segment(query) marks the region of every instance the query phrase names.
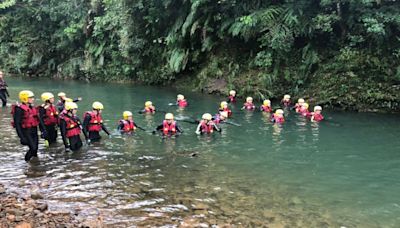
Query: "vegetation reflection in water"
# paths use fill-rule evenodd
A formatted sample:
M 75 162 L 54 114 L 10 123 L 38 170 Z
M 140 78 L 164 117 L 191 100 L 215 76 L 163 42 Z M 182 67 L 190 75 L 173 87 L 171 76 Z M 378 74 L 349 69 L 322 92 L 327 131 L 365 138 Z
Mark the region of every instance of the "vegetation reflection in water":
M 61 141 L 55 146 L 47 149 L 40 145 L 40 159 L 29 164 L 23 161 L 24 148 L 19 145 L 16 134 L 9 124 L 10 118 L 9 109 L 1 109 L 0 182 L 25 195 L 33 188 L 39 188 L 49 202 L 51 210 L 67 210 L 85 217 L 102 215 L 108 224 L 171 225 L 192 219 L 199 223 L 210 224 L 234 224 L 252 226 L 262 225 L 300 227 L 396 227 L 400 222 L 398 215 L 400 211 L 398 176 L 400 172 L 398 153 L 400 147 L 397 128 L 400 119 L 394 115 L 342 113 L 326 113 L 328 121 L 318 124 L 313 124 L 291 113 L 287 116 L 288 120 L 282 127 L 272 125 L 265 114 L 241 112 L 237 106 L 234 110 L 234 121 L 242 124 L 242 128 L 226 124 L 221 135 L 199 136 L 194 134 L 195 126 L 188 123 L 181 123 L 185 131 L 182 136 L 172 139 L 165 139 L 140 131 L 132 136 L 116 136 L 86 148 L 76 153 L 64 153 Z M 62 90 L 72 95 L 85 97 L 79 104 L 80 116 L 89 107 L 92 101 L 99 100 L 105 104 L 104 116 L 109 127 L 113 129 L 124 110 L 136 111 L 150 98 L 159 109 L 172 111 L 176 114 L 198 117 L 204 112 L 214 112 L 222 98 L 185 92 L 191 105 L 182 112 L 166 105 L 175 98 L 177 91 L 148 87 L 137 87 L 108 84 L 88 84 L 82 85 L 72 82 L 23 81 L 18 79 L 9 79 L 11 96 L 15 97 L 19 89 L 30 88 L 37 94 L 52 88 L 51 92 Z M 161 122 L 163 115 L 145 116 L 134 114 L 135 121 L 149 129 Z

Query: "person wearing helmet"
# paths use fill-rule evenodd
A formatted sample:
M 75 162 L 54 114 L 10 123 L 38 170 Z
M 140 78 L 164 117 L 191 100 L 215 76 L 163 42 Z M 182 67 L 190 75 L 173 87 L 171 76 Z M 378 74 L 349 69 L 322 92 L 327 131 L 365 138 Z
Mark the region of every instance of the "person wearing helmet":
M 232 112 L 229 108 L 228 106 L 228 102 L 224 101 L 223 100 L 220 104 L 219 112 L 226 112 L 229 118 L 230 117 L 232 116 Z
M 254 104 L 253 103 L 253 99 L 252 97 L 247 97 L 246 100 L 247 101 L 243 104 L 242 111 L 243 109 L 248 110 L 254 110 L 256 108 Z
M 72 102 L 65 102 L 65 111 L 64 115 L 60 116 L 60 130 L 66 153 L 70 151 L 70 150 L 75 151 L 79 150 L 83 144 L 80 135 L 82 128 L 81 121 L 77 115 L 77 111 L 78 107 L 76 103 Z M 86 140 L 90 144 L 90 140 L 88 139 L 87 132 L 83 131 Z
M 225 122 L 228 117 L 228 112 L 224 111 L 220 111 L 219 113 L 215 114 L 212 118 L 212 119 L 215 124 L 220 124 Z
M 208 113 L 206 113 L 202 115 L 202 119 L 197 127 L 196 131 L 194 132 L 197 134 L 210 134 L 214 132 L 214 130 L 220 132 L 221 132 L 221 129 L 217 127 L 217 126 L 212 120 L 212 115 Z
M 13 104 L 11 114 L 12 112 L 13 118 L 12 124 L 16 129 L 17 134 L 19 137 L 22 145 L 27 145 L 29 148 L 28 152 L 25 155 L 25 161 L 29 162 L 32 157 L 37 157 L 38 145 L 38 128 L 37 128 L 40 124 L 40 122 L 37 109 L 34 105 L 34 93 L 28 90 L 24 90 L 19 93 L 19 97 L 21 104 L 14 105 Z M 44 126 L 39 126 L 42 131 L 42 136 L 45 136 L 46 134 Z
M 56 142 L 57 136 L 58 113 L 58 112 L 55 106 L 53 105 L 54 101 L 54 96 L 52 93 L 46 92 L 41 95 L 42 102 L 43 101 L 44 102 L 42 105 L 38 106 L 39 116 L 40 120 L 45 127 L 47 134 L 46 140 L 47 140 L 49 144 Z
M 300 113 L 301 108 L 305 102 L 306 101 L 302 98 L 299 98 L 297 103 L 296 103 L 294 107 L 296 112 L 296 113 Z
M 177 97 L 176 105 L 181 108 L 183 108 L 187 106 L 188 104 L 187 100 L 185 99 L 184 95 L 180 94 L 178 94 Z
M 320 106 L 315 106 L 314 108 L 314 112 L 311 113 L 311 121 L 314 122 L 319 122 L 323 120 L 324 118 L 322 114 L 321 115 L 322 109 L 322 107 Z
M 162 124 L 158 126 L 154 132 L 159 131 L 160 131 L 165 135 L 173 135 L 177 133 L 182 133 L 183 131 L 178 124 L 174 119 L 174 115 L 171 113 L 166 113 L 165 116 L 165 118 Z
M 236 92 L 235 90 L 231 90 L 230 89 L 229 94 L 227 101 L 229 103 L 236 103 Z
M 3 77 L 3 73 L 4 72 L 0 71 L 0 98 L 2 102 L 2 105 L 4 108 L 7 104 L 7 97 L 11 97 L 10 96 L 7 89 L 8 86 Z
M 133 117 L 132 112 L 128 111 L 124 111 L 123 114 L 123 120 L 122 118 L 119 122 L 118 129 L 119 132 L 129 134 L 129 133 L 133 133 L 137 128 L 139 128 L 135 122 L 133 121 Z
M 156 111 L 155 105 L 154 107 L 153 104 L 151 101 L 146 101 L 145 104 L 145 106 L 143 110 L 139 111 L 139 114 L 148 113 L 154 114 Z
M 101 139 L 100 132 L 102 129 L 109 136 L 111 135 L 110 134 L 108 130 L 104 124 L 102 118 L 101 113 L 104 108 L 103 104 L 97 101 L 92 104 L 92 111 L 88 111 L 84 113 L 83 131 L 85 131 L 91 141 L 97 141 Z
M 272 122 L 281 124 L 285 122 L 284 115 L 283 116 L 284 112 L 282 109 L 277 109 L 273 115 L 271 116 L 271 120 Z
M 75 103 L 82 100 L 82 99 L 83 98 L 79 97 L 75 99 L 71 99 L 66 97 L 66 93 L 62 92 L 60 92 L 57 94 L 59 98 L 59 100 L 56 105 L 57 108 L 60 114 L 64 109 L 64 106 L 65 102 L 73 102 Z
M 291 105 L 291 96 L 287 94 L 286 94 L 281 101 L 282 106 L 285 107 L 290 107 Z
M 267 99 L 263 101 L 263 105 L 260 106 L 260 111 L 270 113 L 272 112 L 271 101 L 268 99 Z
M 311 114 L 308 109 L 309 108 L 309 104 L 307 103 L 303 103 L 301 107 L 300 106 L 299 114 L 300 114 L 305 117 L 310 117 Z

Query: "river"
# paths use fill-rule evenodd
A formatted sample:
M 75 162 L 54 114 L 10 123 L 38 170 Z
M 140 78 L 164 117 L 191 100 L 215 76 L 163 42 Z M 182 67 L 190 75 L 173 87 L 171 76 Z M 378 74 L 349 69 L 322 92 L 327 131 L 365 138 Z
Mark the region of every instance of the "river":
M 20 145 L 14 129 L 10 125 L 10 107 L 1 109 L 0 118 L 0 181 L 12 191 L 28 194 L 32 187 L 38 188 L 53 211 L 68 211 L 82 217 L 102 216 L 105 223 L 111 226 L 155 226 L 174 227 L 186 221 L 194 221 L 203 226 L 215 224 L 259 227 L 265 225 L 272 227 L 400 227 L 400 133 L 399 128 L 400 116 L 391 114 L 370 114 L 323 111 L 327 121 L 320 123 L 310 123 L 292 112 L 288 114 L 286 123 L 281 127 L 270 123 L 267 116 L 259 112 L 240 111 L 240 105 L 233 106 L 233 121 L 243 126 L 223 125 L 221 134 L 216 133 L 211 136 L 198 136 L 194 133 L 196 125 L 184 122 L 180 123 L 185 132 L 180 137 L 164 139 L 141 130 L 130 136 L 119 136 L 115 129 L 124 110 L 131 110 L 138 125 L 150 130 L 162 122 L 164 114 L 146 115 L 136 114 L 146 100 L 151 100 L 159 110 L 170 111 L 177 116 L 188 116 L 199 118 L 204 111 L 214 113 L 224 98 L 216 96 L 183 91 L 190 105 L 183 111 L 167 104 L 175 100 L 178 91 L 169 88 L 102 83 L 86 83 L 75 81 L 62 81 L 35 79 L 6 78 L 10 88 L 11 99 L 15 100 L 20 90 L 30 88 L 37 96 L 36 104 L 40 104 L 40 93 L 48 91 L 56 94 L 60 91 L 66 92 L 68 97 L 83 97 L 82 101 L 78 103 L 80 116 L 89 109 L 92 102 L 98 100 L 104 104 L 103 117 L 108 128 L 113 130 L 114 135 L 74 153 L 65 153 L 61 138 L 55 146 L 46 149 L 40 141 L 39 159 L 27 163 L 23 160 L 26 149 Z

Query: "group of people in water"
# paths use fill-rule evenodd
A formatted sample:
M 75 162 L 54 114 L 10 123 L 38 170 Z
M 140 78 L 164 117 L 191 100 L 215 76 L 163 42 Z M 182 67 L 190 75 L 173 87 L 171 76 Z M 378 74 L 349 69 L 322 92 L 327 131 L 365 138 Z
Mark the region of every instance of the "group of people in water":
M 84 113 L 82 122 L 77 115 L 77 111 L 78 107 L 77 103 L 81 98 L 74 99 L 68 98 L 64 92 L 57 93 L 59 100 L 56 104 L 54 94 L 49 92 L 41 93 L 42 104 L 38 106 L 34 106 L 34 93 L 28 90 L 24 90 L 19 93 L 20 103 L 13 104 L 11 109 L 12 119 L 12 125 L 15 129 L 20 139 L 20 143 L 29 147 L 29 149 L 25 155 L 25 160 L 30 161 L 32 157 L 37 157 L 39 138 L 38 127 L 40 131 L 40 137 L 45 139 L 45 145 L 48 146 L 56 142 L 59 128 L 66 151 L 78 151 L 83 145 L 81 137 L 82 132 L 87 144 L 101 139 L 100 131 L 104 131 L 108 136 L 112 135 L 103 122 L 102 111 L 104 108 L 103 104 L 97 101 L 93 102 L 91 110 Z M 227 118 L 231 118 L 233 113 L 228 104 L 237 102 L 236 92 L 231 89 L 227 100 L 221 102 L 218 112 L 214 115 L 207 113 L 203 114 L 201 120 L 194 120 L 189 122 L 197 124 L 195 134 L 210 134 L 214 132 L 221 132 L 220 123 L 229 123 Z M 281 104 L 285 110 L 293 108 L 296 112 L 314 122 L 318 122 L 324 119 L 321 113 L 322 109 L 321 106 L 314 106 L 314 112 L 309 111 L 309 106 L 304 99 L 300 98 L 297 103 L 293 106 L 289 95 L 285 95 L 281 101 Z M 271 122 L 282 125 L 285 122 L 284 111 L 281 107 L 273 111 L 270 100 L 266 99 L 258 109 L 253 102 L 253 97 L 247 97 L 241 109 L 251 111 L 257 110 L 267 113 L 271 113 Z M 183 132 L 177 121 L 172 113 L 165 113 L 165 117 L 162 123 L 153 130 L 152 133 L 158 132 L 165 136 L 176 135 Z M 131 111 L 124 111 L 117 127 L 118 131 L 124 134 L 132 133 L 139 129 L 145 131 L 147 130 L 137 125 L 133 119 L 133 115 Z M 141 114 L 154 114 L 158 112 L 151 101 L 146 101 L 143 109 L 138 112 Z M 169 104 L 184 108 L 188 106 L 188 102 L 182 94 L 178 94 L 176 102 Z M 0 74 L 0 88 L 8 88 Z M 6 95 L 9 96 L 7 91 Z

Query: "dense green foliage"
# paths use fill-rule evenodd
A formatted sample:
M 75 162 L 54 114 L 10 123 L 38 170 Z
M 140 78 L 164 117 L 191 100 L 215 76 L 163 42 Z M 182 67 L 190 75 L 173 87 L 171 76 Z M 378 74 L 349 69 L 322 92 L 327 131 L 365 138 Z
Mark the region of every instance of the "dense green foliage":
M 361 104 L 373 104 L 380 108 L 400 109 L 399 89 L 396 85 L 400 80 L 400 1 L 392 0 L 189 0 L 93 0 L 89 1 L 27 0 L 7 0 L 0 3 L 0 66 L 9 72 L 91 80 L 122 81 L 131 80 L 157 84 L 181 80 L 200 89 L 213 90 L 214 84 L 223 83 L 219 87 L 226 91 L 231 88 L 237 89 L 240 94 L 251 94 L 260 97 L 277 97 L 284 93 L 309 97 L 327 104 L 341 105 L 347 107 L 364 108 Z

